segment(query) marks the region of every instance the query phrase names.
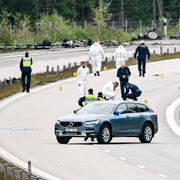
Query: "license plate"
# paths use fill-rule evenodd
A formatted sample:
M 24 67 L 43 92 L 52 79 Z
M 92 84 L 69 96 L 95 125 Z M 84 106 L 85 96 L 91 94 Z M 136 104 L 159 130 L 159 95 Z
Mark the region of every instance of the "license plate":
M 77 132 L 77 128 L 65 128 L 65 132 Z

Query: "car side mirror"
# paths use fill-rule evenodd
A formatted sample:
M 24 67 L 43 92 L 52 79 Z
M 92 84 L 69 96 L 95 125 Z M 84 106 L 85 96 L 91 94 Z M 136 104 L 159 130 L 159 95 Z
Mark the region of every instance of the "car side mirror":
M 118 115 L 126 113 L 125 112 L 125 111 L 121 109 L 120 108 L 117 112 Z

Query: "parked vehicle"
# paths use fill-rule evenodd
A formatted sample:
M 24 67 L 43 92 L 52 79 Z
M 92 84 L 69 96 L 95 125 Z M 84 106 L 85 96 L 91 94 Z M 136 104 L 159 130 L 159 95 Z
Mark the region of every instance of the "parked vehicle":
M 90 103 L 82 108 L 78 111 L 76 113 L 60 117 L 55 124 L 55 132 L 56 138 L 59 143 L 64 144 L 68 143 L 72 137 L 92 137 L 97 138 L 98 143 L 104 144 L 108 143 L 115 137 L 138 137 L 142 143 L 150 143 L 155 134 L 158 130 L 158 118 L 156 113 L 148 106 L 144 103 L 136 101 L 96 101 L 91 103 Z

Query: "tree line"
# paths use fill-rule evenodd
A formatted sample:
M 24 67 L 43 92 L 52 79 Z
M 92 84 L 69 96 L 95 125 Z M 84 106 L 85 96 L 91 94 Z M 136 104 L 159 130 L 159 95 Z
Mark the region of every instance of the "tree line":
M 73 21 L 93 21 L 93 9 L 103 9 L 103 6 L 108 4 L 108 13 L 111 13 L 111 21 L 117 21 L 121 22 L 126 20 L 137 21 L 141 20 L 143 21 L 158 20 L 164 17 L 170 19 L 180 19 L 180 0 L 97 0 L 53 0 L 8 0 L 10 1 L 4 0 L 0 0 L 0 14 L 2 18 L 4 12 L 8 13 L 8 17 L 10 21 L 14 22 L 14 16 L 17 16 L 18 13 L 24 15 L 29 15 L 32 22 L 38 21 L 42 13 L 43 14 L 50 15 L 56 12 L 65 19 Z

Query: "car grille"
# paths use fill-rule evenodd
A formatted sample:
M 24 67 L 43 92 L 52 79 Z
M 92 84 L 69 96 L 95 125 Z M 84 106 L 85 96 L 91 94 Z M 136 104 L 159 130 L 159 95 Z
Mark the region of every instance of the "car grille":
M 66 127 L 80 127 L 84 124 L 81 122 L 61 122 L 61 126 Z

